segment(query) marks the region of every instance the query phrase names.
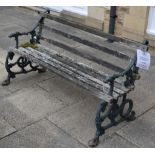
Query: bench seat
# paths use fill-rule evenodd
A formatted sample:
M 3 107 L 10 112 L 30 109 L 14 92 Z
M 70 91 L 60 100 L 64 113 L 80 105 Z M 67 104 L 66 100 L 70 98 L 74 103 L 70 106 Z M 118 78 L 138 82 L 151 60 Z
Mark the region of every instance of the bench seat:
M 117 99 L 117 98 L 122 96 L 126 93 L 127 93 L 133 89 L 133 87 L 127 88 L 124 87 L 122 82 L 120 78 L 115 81 L 113 96 L 108 95 L 109 90 L 110 88 L 109 84 L 105 83 L 104 82 L 103 80 L 109 75 L 107 74 L 106 74 L 102 71 L 98 71 L 84 63 L 76 60 L 55 50 L 49 49 L 49 48 L 39 44 L 37 49 L 34 49 L 30 47 L 26 48 L 21 47 L 17 49 L 18 48 L 10 48 L 11 53 L 12 52 L 17 53 L 25 57 L 31 61 L 40 65 L 70 80 L 83 87 L 89 91 L 94 95 L 101 99 L 103 99 L 107 102 L 109 102 L 113 99 Z

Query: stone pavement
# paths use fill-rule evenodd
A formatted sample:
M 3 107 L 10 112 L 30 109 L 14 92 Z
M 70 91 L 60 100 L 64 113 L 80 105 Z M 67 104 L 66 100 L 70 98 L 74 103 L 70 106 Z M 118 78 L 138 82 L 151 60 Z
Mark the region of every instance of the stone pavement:
M 39 74 L 34 72 L 26 75 L 20 75 L 16 77 L 8 87 L 2 87 L 0 84 L 0 147 L 77 147 L 87 147 L 87 141 L 92 138 L 95 132 L 95 126 L 94 122 L 98 99 L 90 95 L 88 92 L 72 83 L 52 73 L 47 72 L 42 74 Z M 102 136 L 98 147 L 155 147 L 155 94 L 154 96 L 155 88 L 155 53 L 152 52 L 152 65 L 149 71 L 141 72 L 142 79 L 136 82 L 136 90 L 129 95 L 134 100 L 134 107 L 138 118 L 132 122 L 124 122 L 106 132 L 105 136 Z M 28 30 L 33 27 L 38 18 L 38 15 L 32 11 L 17 7 L 0 7 L 0 83 L 4 80 L 7 74 L 4 68 L 5 57 L 6 57 L 8 47 L 15 44 L 13 41 L 7 37 L 11 32 Z

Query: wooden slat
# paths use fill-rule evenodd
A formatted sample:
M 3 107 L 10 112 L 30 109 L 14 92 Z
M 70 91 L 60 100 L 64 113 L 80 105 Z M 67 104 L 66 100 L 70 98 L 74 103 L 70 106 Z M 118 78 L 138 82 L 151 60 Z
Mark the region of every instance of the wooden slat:
M 59 30 L 69 34 L 78 36 L 80 38 L 86 39 L 91 42 L 92 42 L 101 46 L 103 46 L 109 49 L 123 53 L 124 53 L 130 57 L 134 57 L 133 56 L 137 48 L 130 46 L 127 45 L 123 43 L 119 42 L 112 42 L 112 43 L 107 40 L 107 39 L 93 34 L 88 32 L 84 31 L 83 30 L 72 27 L 71 26 L 56 22 L 57 21 L 49 20 L 45 20 L 45 27 L 47 26 L 51 28 L 56 28 L 54 29 Z M 46 32 L 49 32 L 46 28 L 42 29 Z M 53 37 L 51 36 L 47 36 L 47 38 Z M 53 35 L 55 35 L 53 34 L 55 33 L 50 31 Z M 58 36 L 60 36 L 59 34 Z
M 97 70 L 95 70 L 87 65 L 78 61 L 75 59 L 71 57 L 66 57 L 66 56 L 61 54 L 55 50 L 51 49 L 49 49 L 49 48 L 42 45 L 37 45 L 40 47 L 36 50 L 38 50 L 47 54 L 53 57 L 58 59 L 58 60 L 63 62 L 64 63 L 68 64 L 68 65 L 72 64 L 73 67 L 78 69 L 102 81 L 103 79 L 107 79 L 105 78 L 109 75 L 104 73 L 104 72 Z M 119 80 L 118 83 L 121 83 Z
M 100 46 L 103 46 L 109 49 L 109 48 L 114 51 L 117 51 L 121 53 L 125 53 L 127 55 L 132 58 L 134 57 L 134 53 L 136 52 L 136 48 L 135 48 L 131 46 L 127 46 L 126 44 L 118 42 L 114 42 L 110 43 L 107 39 L 93 34 L 82 30 L 80 29 L 75 28 L 68 25 L 65 25 L 52 20 L 45 20 L 45 27 L 47 26 L 55 29 L 69 34 L 78 36 L 80 38 L 85 39 L 96 44 Z M 44 33 L 47 38 L 51 38 L 53 36 L 57 35 L 57 37 L 61 36 L 63 35 L 59 35 L 51 31 L 49 31 L 45 28 L 43 29 L 45 33 Z M 83 45 L 82 43 L 81 45 Z M 51 33 L 48 33 L 49 32 Z
M 80 85 L 91 92 L 96 96 L 100 98 L 100 99 L 104 99 L 105 101 L 109 102 L 113 99 L 111 98 L 117 98 L 118 96 L 115 92 L 114 95 L 115 93 L 114 97 L 112 97 L 101 91 L 95 85 L 90 83 L 87 78 L 78 74 L 76 74 L 72 71 L 71 70 L 64 67 L 60 65 L 58 61 L 54 59 L 50 59 L 52 58 L 42 53 L 38 52 L 33 53 L 33 52 L 23 48 L 18 48 L 20 49 L 12 49 L 10 50 L 19 54 L 25 56 L 32 61 L 36 62 L 42 65 L 62 76 Z M 105 89 L 104 91 L 106 91 Z
M 105 80 L 109 75 L 105 73 L 102 71 L 96 70 L 85 64 L 81 62 L 77 61 L 73 58 L 69 57 L 67 57 L 64 55 L 60 53 L 55 50 L 53 50 L 41 45 L 37 45 L 40 47 L 36 50 L 40 50 L 39 51 L 44 53 L 60 61 L 77 69 L 80 70 L 85 73 L 95 78 L 100 80 L 101 81 Z M 118 92 L 119 94 L 121 89 L 123 92 L 127 92 L 131 90 L 128 88 L 123 87 L 122 84 L 124 82 L 119 79 L 116 79 L 115 82 L 116 88 L 120 89 L 119 90 Z M 108 87 L 109 89 L 109 84 Z
M 74 21 L 70 21 L 64 18 L 60 17 L 50 14 L 46 14 L 42 12 L 40 12 L 41 15 L 51 20 L 53 20 L 60 23 L 74 27 L 88 32 L 102 37 L 113 40 L 116 42 L 121 42 L 127 44 L 128 46 L 132 46 L 137 48 L 141 47 L 146 48 L 145 46 L 138 42 L 130 40 L 125 38 L 117 37 L 113 35 L 106 33 L 104 33 L 104 32 L 88 26 L 78 23 Z
M 62 48 L 68 51 L 78 55 L 89 60 L 101 65 L 103 65 L 103 66 L 108 68 L 117 72 L 121 72 L 125 70 L 121 67 L 117 66 L 113 64 L 111 63 L 113 62 L 109 62 L 96 57 L 87 53 L 85 53 L 75 48 L 73 48 L 62 43 L 58 41 L 54 41 L 56 40 L 45 38 L 44 36 L 42 37 L 41 38 L 41 39 L 50 43 L 54 45 Z
M 108 93 L 109 89 L 109 88 L 108 84 L 105 84 L 101 81 L 89 75 L 84 73 L 79 70 L 78 70 L 75 68 L 71 67 L 71 63 L 70 65 L 65 65 L 67 64 L 63 63 L 62 62 L 57 60 L 57 57 L 53 58 L 55 57 L 51 57 L 51 55 L 48 55 L 44 53 L 38 51 L 31 48 L 28 48 L 28 49 L 32 55 L 36 57 L 40 56 L 43 60 L 44 62 L 46 57 L 47 60 L 48 58 L 48 61 L 52 62 L 58 65 L 59 68 L 57 69 L 61 68 L 60 69 L 63 67 L 69 71 L 71 73 L 73 73 L 71 75 L 75 74 L 75 76 L 79 76 L 80 75 L 83 80 L 84 78 L 84 81 L 90 85 L 91 85 L 97 89 L 101 90 L 99 91 L 103 91 L 107 93 Z M 124 92 L 116 88 L 114 89 L 115 93 L 114 91 L 114 96 L 118 96 L 119 93 L 120 95 L 123 94 L 124 94 Z M 117 92 L 118 94 L 116 94 Z
M 110 88 L 108 84 L 103 83 L 103 76 L 102 79 L 99 79 L 93 76 L 94 75 L 94 71 L 93 69 L 86 66 L 82 63 L 81 62 L 77 62 L 71 58 L 65 56 L 57 52 L 46 48 L 47 47 L 40 46 L 38 50 L 43 53 L 44 53 L 49 56 L 67 65 L 67 68 L 70 68 L 70 70 L 74 70 L 74 72 L 78 72 L 77 73 L 82 75 L 86 77 L 94 82 L 96 82 L 96 84 L 100 85 L 99 87 L 101 91 L 103 88 L 104 87 L 109 90 L 109 88 Z M 115 87 L 114 90 L 117 93 L 121 95 L 124 94 L 124 90 L 118 89 L 120 88 Z M 29 49 L 32 51 L 33 51 L 33 49 Z M 38 52 L 35 50 L 34 50 L 34 51 Z M 127 88 L 126 91 L 128 91 Z M 116 83 L 118 84 L 117 81 Z
M 43 29 L 43 34 L 42 32 L 43 36 L 46 36 L 48 38 L 53 39 L 57 41 L 59 41 L 66 45 L 73 47 L 76 47 L 81 45 L 81 44 L 71 39 L 65 37 L 61 35 L 59 35 L 51 31 L 50 32 L 48 31 L 44 28 Z
M 42 54 L 35 50 L 31 48 L 27 48 L 34 54 L 32 55 L 36 54 L 34 53 L 41 54 L 41 56 L 45 56 L 43 57 L 47 56 L 48 59 L 49 57 L 52 62 L 53 60 L 55 64 L 56 63 L 63 67 L 64 67 L 70 71 L 71 72 L 73 73 L 71 74 L 79 75 L 84 79 L 86 80 L 84 80 L 87 84 L 88 82 L 90 86 L 91 85 L 96 88 L 100 90 L 100 91 L 104 91 L 104 92 L 108 93 L 110 87 L 109 86 L 109 85 L 104 83 L 98 79 L 95 78 L 83 72 L 82 72 L 76 68 L 72 67 L 72 64 L 67 65 L 66 63 L 63 63 L 57 59 L 57 57 L 54 58 L 53 55 L 51 58 L 51 55 L 47 55 L 48 54 L 42 55 Z M 114 96 L 118 96 L 119 93 L 120 97 L 123 93 L 124 95 L 124 91 L 120 90 L 116 88 L 114 88 Z
M 121 52 L 114 50 L 111 49 L 110 46 L 111 43 L 109 43 L 109 48 L 106 47 L 102 45 L 96 44 L 98 43 L 94 43 L 90 41 L 89 42 L 89 38 L 87 39 L 79 37 L 78 34 L 69 34 L 69 32 L 65 32 L 57 29 L 56 28 L 52 28 L 48 26 L 44 25 L 44 28 L 53 33 L 54 31 L 54 33 L 65 37 L 73 40 L 85 45 L 92 47 L 101 51 L 115 56 L 119 58 L 121 58 L 127 60 L 132 59 L 129 56 Z

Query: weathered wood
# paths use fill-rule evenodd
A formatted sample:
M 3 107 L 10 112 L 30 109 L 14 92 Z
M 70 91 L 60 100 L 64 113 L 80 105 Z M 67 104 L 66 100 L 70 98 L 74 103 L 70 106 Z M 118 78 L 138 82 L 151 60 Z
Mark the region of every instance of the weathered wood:
M 81 45 L 80 44 L 80 43 L 77 42 L 71 39 L 65 37 L 61 35 L 59 35 L 53 32 L 49 31 L 44 28 L 43 29 L 43 36 L 46 36 L 48 38 L 53 39 L 57 41 L 59 41 L 64 44 L 70 46 L 74 48 Z
M 47 14 L 42 12 L 40 12 L 41 15 L 48 19 L 53 20 L 60 23 L 71 26 L 75 28 L 77 28 L 88 32 L 94 34 L 105 38 L 110 39 L 116 42 L 121 42 L 127 44 L 128 46 L 132 46 L 136 48 L 137 48 L 141 47 L 146 48 L 145 46 L 138 42 L 130 40 L 126 38 L 117 37 L 113 35 L 106 33 L 104 33 L 104 32 L 94 28 L 78 23 L 74 21 L 70 21 L 61 17 L 56 16 L 51 14 Z
M 39 58 L 45 63 L 51 63 L 55 65 L 58 69 L 59 70 L 61 70 L 63 67 L 63 71 L 67 71 L 68 74 L 72 76 L 79 77 L 80 77 L 80 80 L 84 80 L 82 81 L 94 87 L 99 90 L 104 92 L 104 93 L 108 94 L 109 88 L 110 87 L 106 84 L 105 84 L 99 80 L 92 77 L 87 74 L 84 73 L 78 70 L 63 63 L 46 54 L 39 52 L 38 51 L 31 48 L 28 48 L 28 50 L 23 50 L 22 48 L 18 50 L 20 51 L 20 53 L 26 52 L 24 53 L 28 55 L 33 55 L 34 57 Z M 114 90 L 114 96 L 118 96 L 118 94 L 120 95 L 124 94 L 124 92 L 116 88 Z M 115 93 L 116 92 L 118 93 Z
M 93 61 L 98 64 L 103 65 L 103 66 L 108 68 L 117 72 L 121 72 L 125 70 L 124 69 L 120 67 L 113 64 L 111 63 L 113 62 L 108 62 L 104 60 L 98 58 L 87 53 L 87 54 L 79 50 L 66 45 L 60 42 L 56 41 L 52 39 L 44 38 L 46 37 L 42 36 L 41 39 L 50 43 L 54 45 L 62 48 L 67 50 L 68 51 L 78 55 L 91 61 Z
M 107 94 L 106 89 L 101 91 L 98 88 L 98 87 L 93 84 L 86 78 L 85 77 L 75 73 L 69 69 L 65 68 L 65 67 L 60 65 L 58 61 L 54 59 L 50 59 L 52 58 L 42 53 L 38 52 L 37 53 L 35 52 L 30 51 L 27 49 L 22 48 L 18 49 L 12 49 L 10 50 L 26 57 L 32 61 L 40 64 L 45 67 L 46 67 L 51 70 L 72 81 L 80 85 L 91 92 L 96 96 L 100 98 L 106 100 L 104 101 L 110 102 L 113 98 L 117 98 L 119 95 L 115 93 L 113 97 L 108 95 Z
M 80 29 L 75 28 L 68 25 L 65 25 L 52 20 L 46 20 L 45 24 L 44 33 L 46 36 L 47 34 L 47 38 L 50 38 L 56 35 L 57 35 L 57 37 L 61 36 L 64 37 L 62 35 L 58 35 L 55 33 L 46 29 L 46 25 L 47 26 L 51 28 L 55 28 L 55 29 L 69 34 L 78 36 L 80 38 L 87 39 L 89 41 L 104 47 L 109 48 L 112 50 L 120 52 L 125 54 L 132 58 L 133 57 L 135 52 L 137 48 L 130 46 L 127 45 L 123 43 L 119 42 L 109 42 L 107 39 L 93 34 L 82 30 Z
M 98 71 L 90 67 L 83 63 L 79 62 L 78 62 L 74 59 L 70 57 L 66 57 L 66 56 L 58 52 L 41 45 L 38 45 L 38 49 L 37 50 L 46 54 L 62 62 L 63 63 L 64 63 L 77 69 L 78 70 L 82 71 L 82 72 L 87 74 L 95 78 L 100 80 L 101 81 L 105 80 L 108 76 L 109 75 L 101 71 Z M 117 87 L 115 88 L 118 88 L 124 92 L 128 92 L 130 90 L 127 88 L 123 88 L 122 85 L 122 81 L 118 79 L 117 80 L 116 78 L 115 83 Z M 109 89 L 109 84 L 108 87 Z
M 109 75 L 103 72 L 104 71 L 95 70 L 89 66 L 83 63 L 82 63 L 71 57 L 68 57 L 60 53 L 55 50 L 53 50 L 41 45 L 38 45 L 38 50 L 51 56 L 59 60 L 60 61 L 69 65 L 72 65 L 73 67 L 78 69 L 102 81 L 102 80 L 107 79 L 105 78 Z M 121 83 L 120 80 L 119 83 Z
M 90 41 L 88 41 L 88 39 L 81 38 L 77 35 L 79 34 L 74 34 L 74 35 L 67 33 L 64 32 L 56 29 L 54 28 L 52 28 L 48 26 L 44 25 L 44 29 L 48 29 L 47 30 L 55 33 L 59 35 L 61 35 L 65 37 L 73 40 L 85 45 L 92 47 L 101 51 L 115 56 L 119 58 L 121 58 L 127 60 L 132 59 L 127 55 L 118 51 L 114 50 L 111 49 L 109 45 L 109 48 L 105 47 L 102 45 L 102 46 L 96 43 L 94 43 Z M 109 44 L 110 46 L 110 43 Z
M 110 74 L 121 73 L 126 69 L 128 61 L 133 60 L 128 54 L 123 53 L 124 51 L 129 49 L 132 50 L 136 47 L 126 49 L 126 45 L 132 45 L 137 46 L 137 43 L 124 39 L 108 34 L 102 32 L 90 27 L 86 26 L 54 16 L 43 14 L 48 18 L 53 20 L 52 22 L 47 24 L 53 24 L 53 26 L 41 25 L 38 33 L 39 37 L 49 45 L 49 48 L 39 45 L 38 46 L 37 50 L 27 47 L 29 48 L 10 49 L 17 53 L 26 57 L 36 63 L 55 72 L 56 73 L 80 85 L 85 88 L 91 92 L 96 96 L 108 102 L 119 97 L 132 90 L 132 88 L 125 88 L 123 82 L 125 78 L 118 77 L 120 78 L 115 79 L 114 84 L 113 92 L 112 96 L 109 96 L 110 85 L 104 82 Z M 121 50 L 115 49 L 115 43 L 117 46 L 120 42 L 124 43 Z M 113 44 L 107 42 L 106 43 L 107 39 L 113 40 L 116 42 Z M 69 28 L 71 28 L 72 33 L 68 32 Z M 142 45 L 138 43 L 138 46 L 142 47 Z M 41 34 L 42 27 L 44 31 Z M 44 34 L 50 37 L 42 36 Z M 51 49 L 55 46 L 55 50 Z M 60 29 L 65 25 L 65 28 Z M 57 51 L 62 50 L 62 53 Z M 103 69 L 106 73 L 102 72 Z M 112 45 L 112 47 L 109 46 Z
M 90 80 L 90 82 L 92 85 L 94 81 L 94 87 L 96 87 L 102 91 L 104 89 L 106 89 L 108 93 L 110 87 L 108 87 L 110 86 L 102 81 L 104 80 L 100 80 L 94 77 L 89 74 L 88 75 L 88 71 L 87 74 L 85 70 L 85 72 L 83 72 L 79 69 L 82 67 L 78 67 L 78 68 L 73 66 L 72 62 L 75 62 L 70 59 L 71 58 L 66 59 L 66 57 L 62 55 L 61 56 L 60 58 L 60 53 L 59 55 L 56 51 L 50 50 L 50 52 L 47 52 L 46 48 L 44 47 L 42 47 L 41 54 L 42 52 L 47 55 L 53 59 L 53 58 L 59 61 L 60 62 L 56 62 L 58 63 L 62 66 L 74 72 L 75 73 L 79 74 L 79 75 L 83 76 L 89 80 Z M 120 95 L 124 94 L 124 91 L 120 89 L 119 89 L 116 87 L 114 87 L 114 92 L 118 93 Z M 33 52 L 31 53 L 36 53 L 39 52 L 31 48 L 27 48 L 31 51 Z M 69 61 L 66 61 L 67 60 Z M 68 63 L 69 62 L 71 63 Z

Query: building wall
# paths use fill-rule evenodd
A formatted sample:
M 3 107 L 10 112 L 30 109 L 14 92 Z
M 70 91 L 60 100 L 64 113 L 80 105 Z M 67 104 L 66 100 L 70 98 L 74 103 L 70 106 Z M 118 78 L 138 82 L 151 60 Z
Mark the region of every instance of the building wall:
M 145 40 L 143 39 L 148 39 L 150 43 L 151 46 L 155 47 L 155 35 L 151 35 L 146 33 L 147 26 L 148 22 L 149 10 L 150 7 L 146 6 L 129 6 L 131 7 L 125 6 L 118 6 L 117 9 L 117 15 L 115 27 L 115 35 L 122 37 L 123 37 L 140 42 L 142 42 Z M 108 32 L 109 26 L 110 8 L 106 7 L 103 7 L 104 12 L 102 16 L 105 16 L 101 19 L 103 19 L 103 25 L 102 29 L 104 32 Z M 94 10 L 94 17 L 97 18 L 97 16 L 95 13 L 95 8 L 96 10 L 99 8 L 95 7 Z
M 120 36 L 122 36 L 123 32 L 123 27 L 124 23 L 125 15 L 129 13 L 129 7 L 117 7 L 117 13 L 116 11 L 117 16 L 115 26 L 115 35 Z M 104 19 L 104 26 L 103 30 L 104 32 L 108 32 L 109 26 L 110 8 L 105 8 Z
M 130 13 L 125 15 L 123 30 L 123 36 L 128 38 L 130 39 L 134 39 L 134 40 L 142 42 L 144 40 L 144 36 L 146 31 L 147 21 L 147 15 L 148 17 L 147 10 L 149 8 L 141 6 L 143 7 L 130 7 L 129 12 Z

